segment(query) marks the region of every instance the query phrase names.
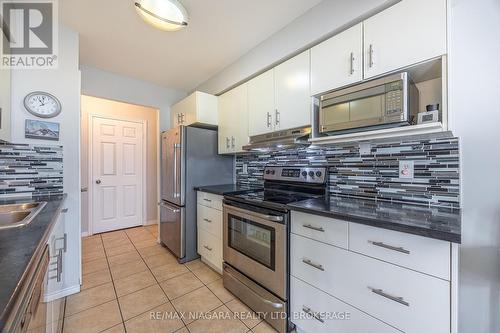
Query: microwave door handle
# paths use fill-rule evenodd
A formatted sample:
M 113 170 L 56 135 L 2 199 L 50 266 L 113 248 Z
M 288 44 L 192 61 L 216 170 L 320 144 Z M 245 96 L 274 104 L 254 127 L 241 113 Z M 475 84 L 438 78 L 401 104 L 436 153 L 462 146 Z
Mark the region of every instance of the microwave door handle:
M 272 215 L 268 215 L 259 213 L 253 211 L 242 209 L 237 207 L 224 204 L 224 208 L 225 208 L 236 211 L 242 213 L 252 216 L 270 221 L 277 222 L 282 222 L 283 220 L 283 216 Z

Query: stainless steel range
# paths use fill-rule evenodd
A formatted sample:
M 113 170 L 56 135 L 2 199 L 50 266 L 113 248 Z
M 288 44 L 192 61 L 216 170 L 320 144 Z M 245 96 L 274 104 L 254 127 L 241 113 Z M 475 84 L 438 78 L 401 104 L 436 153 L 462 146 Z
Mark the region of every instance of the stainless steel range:
M 224 286 L 234 294 L 243 302 L 256 312 L 262 315 L 263 319 L 280 332 L 287 332 L 289 327 L 288 323 L 289 275 L 289 212 L 287 204 L 308 199 L 313 197 L 324 196 L 326 191 L 326 167 L 285 167 L 267 166 L 264 171 L 264 189 L 244 194 L 225 196 L 224 203 L 224 240 L 223 253 L 224 265 L 223 280 Z

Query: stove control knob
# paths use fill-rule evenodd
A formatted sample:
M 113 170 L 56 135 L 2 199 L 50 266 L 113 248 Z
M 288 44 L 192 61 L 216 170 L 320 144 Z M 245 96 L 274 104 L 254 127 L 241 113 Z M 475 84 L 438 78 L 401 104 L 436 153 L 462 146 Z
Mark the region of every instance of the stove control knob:
M 315 174 L 312 170 L 311 172 L 310 170 L 309 175 L 311 178 L 314 178 Z
M 274 175 L 275 174 L 275 170 L 271 170 L 271 174 Z
M 307 178 L 307 171 L 302 171 L 302 176 L 305 178 Z
M 322 176 L 322 172 L 321 171 L 317 171 L 316 174 L 317 177 L 321 177 Z
M 270 170 L 268 170 L 270 169 L 266 170 L 265 174 L 266 172 L 266 174 L 270 174 Z

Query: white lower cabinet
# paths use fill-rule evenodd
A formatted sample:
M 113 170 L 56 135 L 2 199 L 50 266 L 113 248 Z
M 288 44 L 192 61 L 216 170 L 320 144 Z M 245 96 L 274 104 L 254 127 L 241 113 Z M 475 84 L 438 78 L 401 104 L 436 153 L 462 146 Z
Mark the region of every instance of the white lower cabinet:
M 344 332 L 349 333 L 380 333 L 399 332 L 398 330 L 376 319 L 308 284 L 292 276 L 291 279 L 291 290 L 294 290 L 290 307 L 292 320 L 298 327 L 300 331 L 318 333 Z
M 223 242 L 222 237 L 223 233 L 222 226 L 223 222 L 222 207 L 222 196 L 202 192 L 198 192 L 197 217 L 197 244 L 198 254 L 201 256 L 202 260 L 221 273 L 222 273 L 222 246 Z
M 325 227 L 325 218 L 308 214 L 308 219 L 302 214 L 292 212 L 292 230 L 290 246 L 290 260 L 292 280 L 291 290 L 292 316 L 298 311 L 303 311 L 302 307 L 308 303 L 314 311 L 325 312 L 338 311 L 340 302 L 345 303 L 370 316 L 399 330 L 410 333 L 437 333 L 450 332 L 451 306 L 451 286 L 450 281 L 400 266 L 400 261 L 390 262 L 352 251 L 351 246 L 358 250 L 362 242 L 356 241 L 351 244 L 351 240 L 360 236 L 357 224 L 348 222 L 349 228 L 339 229 L 335 235 L 327 236 L 321 232 L 320 238 L 295 234 L 298 230 L 303 234 L 301 229 L 293 228 L 301 225 L 303 221 L 307 221 L 312 225 Z M 379 229 L 369 237 L 377 236 L 388 243 L 394 242 L 398 245 L 403 245 L 420 254 L 417 259 L 422 263 L 428 255 L 428 261 L 445 267 L 434 267 L 433 271 L 450 270 L 450 261 L 444 260 L 432 261 L 432 254 L 424 249 L 427 239 L 419 236 L 406 238 L 401 235 L 396 239 L 392 232 L 387 230 L 390 236 L 383 238 L 384 229 Z M 298 319 L 297 323 L 306 332 L 326 331 L 333 332 L 378 332 L 377 329 L 364 330 L 355 326 L 344 326 L 336 322 L 337 327 L 324 330 L 319 323 Z M 338 239 L 343 239 L 349 234 L 349 249 L 329 245 L 339 244 Z M 331 303 L 322 301 L 313 307 L 312 301 L 319 299 L 328 299 L 333 296 Z M 360 316 L 350 320 L 364 322 L 364 317 Z M 331 219 L 332 224 L 337 224 L 337 220 Z M 362 327 L 362 323 L 350 324 Z M 450 244 L 443 241 L 445 248 Z M 310 286 L 306 293 L 303 288 Z M 386 255 L 385 260 L 392 258 Z M 301 285 L 296 279 L 303 281 Z M 429 246 L 436 245 L 431 242 Z

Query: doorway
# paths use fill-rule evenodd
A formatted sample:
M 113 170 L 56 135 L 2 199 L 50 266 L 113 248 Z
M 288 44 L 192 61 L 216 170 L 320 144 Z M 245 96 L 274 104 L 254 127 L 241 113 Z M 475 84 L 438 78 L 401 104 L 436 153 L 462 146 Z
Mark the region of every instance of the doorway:
M 158 223 L 158 203 L 159 143 L 159 109 L 82 95 L 82 102 L 82 211 L 82 236 L 139 226 Z

